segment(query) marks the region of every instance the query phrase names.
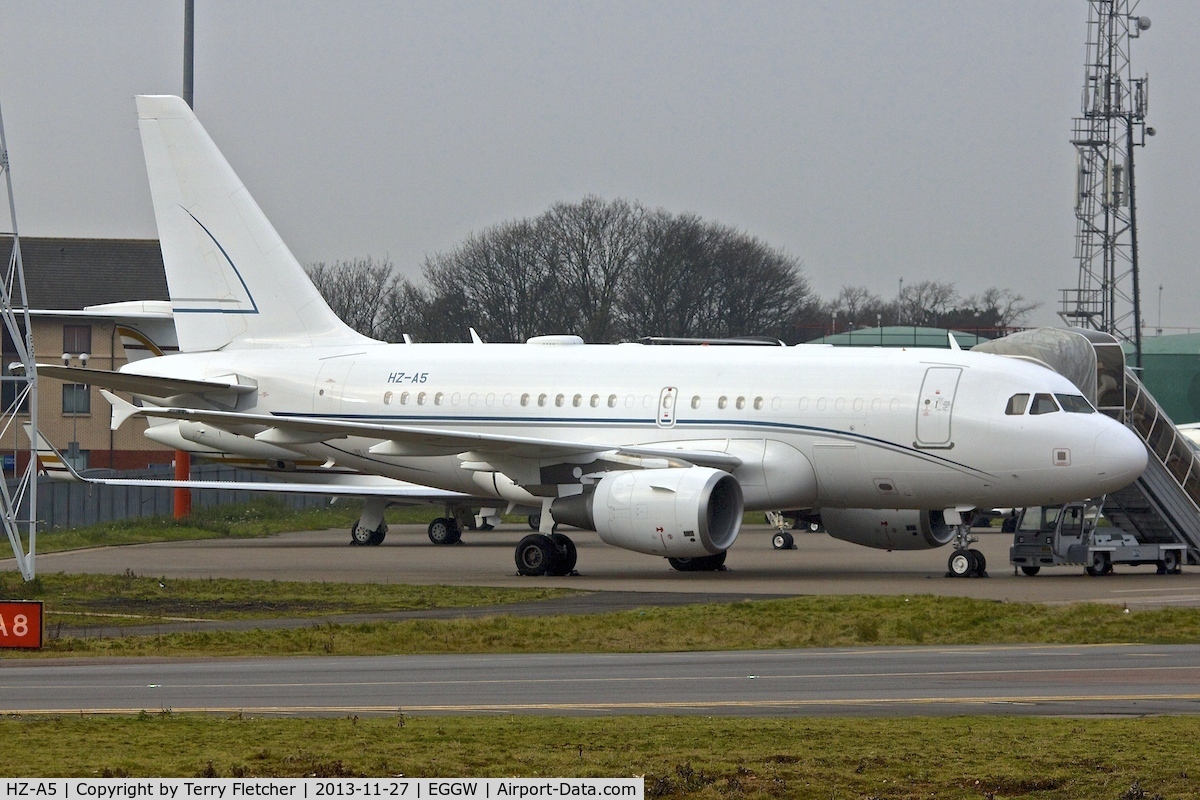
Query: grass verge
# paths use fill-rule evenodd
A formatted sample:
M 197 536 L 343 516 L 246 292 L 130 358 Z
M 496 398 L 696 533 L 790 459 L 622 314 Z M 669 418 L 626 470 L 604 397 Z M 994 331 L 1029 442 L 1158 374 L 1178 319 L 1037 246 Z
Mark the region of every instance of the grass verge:
M 110 626 L 154 624 L 173 620 L 223 620 L 323 616 L 471 606 L 489 606 L 556 597 L 573 593 L 567 589 L 546 588 L 508 589 L 503 588 L 309 582 L 290 582 L 226 579 L 183 579 L 139 577 L 128 571 L 123 575 L 71 575 L 60 573 L 44 574 L 27 583 L 15 572 L 0 574 L 0 597 L 44 600 L 48 635 L 56 637 L 59 628 L 101 624 Z
M 1127 642 L 1190 643 L 1200 640 L 1200 608 L 1170 608 L 1129 612 L 1102 603 L 1058 606 L 927 596 L 908 597 L 834 596 L 647 609 L 590 615 L 518 617 L 499 614 L 482 618 L 314 625 L 300 628 L 92 638 L 66 637 L 49 639 L 41 653 L 13 653 L 11 657 L 82 656 L 228 656 L 315 654 L 360 655 L 465 653 L 592 652 L 656 652 L 876 645 L 968 645 L 1014 643 L 1078 644 Z
M 874 719 L 763 719 L 684 717 L 551 718 L 526 716 L 457 718 L 421 717 L 296 719 L 187 716 L 168 713 L 119 718 L 68 716 L 0 719 L 0 772 L 4 775 L 103 777 L 304 777 L 395 776 L 440 777 L 646 777 L 646 797 L 814 798 L 1112 798 L 1116 800 L 1194 797 L 1200 768 L 1193 746 L 1198 724 L 1193 716 L 1128 719 L 1056 719 L 1001 717 Z

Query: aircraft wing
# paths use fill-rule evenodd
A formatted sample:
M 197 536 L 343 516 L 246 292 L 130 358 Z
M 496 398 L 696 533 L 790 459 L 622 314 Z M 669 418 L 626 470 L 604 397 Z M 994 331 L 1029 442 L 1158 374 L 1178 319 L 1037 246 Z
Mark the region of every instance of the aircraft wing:
M 92 384 L 145 397 L 166 398 L 188 394 L 198 395 L 217 394 L 243 394 L 256 391 L 258 386 L 241 383 L 236 376 L 230 376 L 230 382 L 202 381 L 139 375 L 105 370 L 66 366 L 37 364 L 36 368 L 39 375 L 73 383 Z
M 140 415 L 201 422 L 228 429 L 258 428 L 253 436 L 261 441 L 282 445 L 323 442 L 354 436 L 381 440 L 371 451 L 381 455 L 406 456 L 447 455 L 473 452 L 481 455 L 480 462 L 491 458 L 542 459 L 605 454 L 646 459 L 661 459 L 673 465 L 695 465 L 731 470 L 743 463 L 740 458 L 721 451 L 651 446 L 608 445 L 595 442 L 579 442 L 366 421 L 351 421 L 320 416 L 268 415 L 186 408 L 136 406 L 102 389 L 102 394 L 113 406 L 113 428 L 117 428 L 129 417 Z
M 35 440 L 38 458 L 49 476 L 59 480 L 72 480 L 95 485 L 133 486 L 159 488 L 213 489 L 317 494 L 344 497 L 381 497 L 399 500 L 436 502 L 467 499 L 470 495 L 432 488 L 379 476 L 351 474 L 335 474 L 320 477 L 321 483 L 313 482 L 308 475 L 290 480 L 285 476 L 276 482 L 258 481 L 253 482 L 91 477 L 80 474 L 39 431 L 35 434 L 27 422 L 24 426 L 26 435 Z

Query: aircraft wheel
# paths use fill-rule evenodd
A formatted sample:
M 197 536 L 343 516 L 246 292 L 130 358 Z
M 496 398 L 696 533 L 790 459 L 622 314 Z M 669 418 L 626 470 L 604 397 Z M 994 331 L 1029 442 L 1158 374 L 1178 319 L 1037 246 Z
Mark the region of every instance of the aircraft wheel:
M 379 527 L 372 531 L 369 539 L 367 542 L 368 545 L 376 546 L 382 544 L 388 531 L 388 527 L 385 523 L 381 522 Z
M 568 536 L 558 533 L 552 533 L 550 538 L 557 551 L 554 565 L 549 574 L 558 576 L 569 575 L 575 568 L 577 561 L 577 550 L 575 544 Z
M 1023 573 L 1027 576 L 1036 576 L 1040 571 L 1040 566 L 1021 566 L 1020 568 Z
M 1164 552 L 1162 560 L 1158 564 L 1158 570 L 1159 574 L 1177 574 L 1181 571 L 1179 553 L 1173 550 Z
M 430 540 L 433 544 L 444 545 L 455 544 L 461 540 L 461 532 L 455 520 L 443 517 L 434 520 L 428 525 L 427 533 Z
M 363 546 L 372 544 L 371 539 L 374 535 L 375 531 L 366 528 L 362 526 L 356 521 L 352 526 L 350 530 L 351 539 L 350 544 L 353 546 Z
M 527 521 L 530 529 L 537 531 L 540 527 L 541 516 L 539 512 L 528 516 Z
M 948 572 L 951 577 L 967 577 L 975 573 L 977 565 L 977 561 L 971 550 L 960 550 L 953 551 L 948 560 Z
M 986 570 L 986 558 L 981 551 L 975 549 L 971 549 L 967 552 L 975 559 L 975 567 L 971 574 L 972 577 L 987 577 Z
M 791 550 L 794 546 L 794 538 L 789 532 L 779 532 L 774 535 L 772 539 L 773 548 L 777 550 Z
M 489 531 L 494 530 L 494 526 L 489 523 L 484 523 L 476 527 L 476 530 L 483 531 Z
M 822 531 L 821 523 L 814 521 L 810 521 L 807 525 L 809 531 L 813 533 L 817 533 Z
M 1096 577 L 1112 573 L 1112 566 L 1107 552 L 1095 552 L 1093 555 L 1092 563 L 1085 568 L 1085 572 L 1090 576 Z
M 717 571 L 723 568 L 726 558 L 726 550 L 717 554 L 701 557 L 668 558 L 669 564 L 678 571 L 690 572 L 695 571 Z
M 515 550 L 515 561 L 519 574 L 529 576 L 540 576 L 548 574 L 554 574 L 558 552 L 556 545 L 550 537 L 543 534 L 531 534 L 521 539 Z

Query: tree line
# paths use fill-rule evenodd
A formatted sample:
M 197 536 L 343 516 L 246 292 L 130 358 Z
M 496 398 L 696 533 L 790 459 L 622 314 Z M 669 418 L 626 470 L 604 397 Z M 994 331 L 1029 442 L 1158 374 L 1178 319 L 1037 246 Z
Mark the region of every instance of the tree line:
M 395 272 L 393 262 L 369 257 L 308 265 L 308 274 L 331 307 L 349 326 L 373 338 L 399 342 L 406 333 L 415 341 L 464 341 L 472 326 L 486 342 L 520 342 L 539 334 L 574 333 L 589 342 L 616 342 L 648 336 L 707 337 L 766 336 L 794 344 L 836 330 L 892 324 L 1001 329 L 1019 324 L 1037 305 L 1006 289 L 990 289 L 978 296 L 960 297 L 952 283 L 928 281 L 905 285 L 894 300 L 886 301 L 863 287 L 844 286 L 832 301 L 814 295 L 798 259 L 741 230 L 689 214 L 676 214 L 621 200 L 606 201 L 591 195 L 576 203 L 558 203 L 537 217 L 502 223 L 472 234 L 455 249 L 426 257 L 419 284 Z

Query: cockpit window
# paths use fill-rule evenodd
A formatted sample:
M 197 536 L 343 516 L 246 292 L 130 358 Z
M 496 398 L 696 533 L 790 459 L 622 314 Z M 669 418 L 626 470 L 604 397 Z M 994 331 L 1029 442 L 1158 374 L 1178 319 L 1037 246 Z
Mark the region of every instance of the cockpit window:
M 1082 395 L 1060 394 L 1056 394 L 1055 396 L 1064 411 L 1071 413 L 1082 413 L 1086 414 L 1095 413 L 1093 406 Z
M 1039 393 L 1034 396 L 1030 414 L 1035 415 L 1053 413 L 1060 410 L 1052 395 L 1047 393 Z
M 1020 415 L 1024 414 L 1030 397 L 1029 393 L 1018 393 L 1009 398 L 1005 413 L 1007 415 Z

